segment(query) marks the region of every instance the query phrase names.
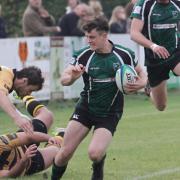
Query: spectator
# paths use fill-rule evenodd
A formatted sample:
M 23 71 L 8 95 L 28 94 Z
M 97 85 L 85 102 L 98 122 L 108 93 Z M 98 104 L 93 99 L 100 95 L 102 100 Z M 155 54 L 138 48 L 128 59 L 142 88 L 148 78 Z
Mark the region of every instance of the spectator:
M 67 0 L 68 4 L 68 6 L 66 8 L 66 14 L 70 13 L 70 12 L 74 11 L 75 7 L 80 3 L 80 0 Z
M 83 30 L 83 26 L 88 22 L 92 20 L 94 20 L 92 19 L 96 16 L 94 16 L 94 12 L 92 8 L 90 7 L 88 7 L 87 10 L 86 15 L 79 18 L 77 26 L 79 30 L 80 29 L 82 32 L 84 36 Z
M 58 26 L 54 26 L 55 22 L 54 19 L 42 5 L 42 0 L 29 0 L 29 4 L 24 13 L 23 18 L 23 32 L 24 36 L 42 36 L 47 35 L 50 33 L 56 32 L 56 33 L 60 31 L 60 29 Z
M 2 8 L 0 4 L 0 38 L 6 38 L 7 36 L 7 34 L 5 28 L 5 22 L 2 16 Z
M 104 15 L 102 6 L 100 2 L 98 1 L 90 0 L 89 2 L 89 6 L 93 9 L 95 14 L 94 13 L 95 17 L 102 16 Z
M 125 10 L 128 17 L 131 15 L 133 9 L 135 4 L 136 4 L 137 0 L 131 0 L 130 3 L 129 1 L 125 7 Z
M 113 9 L 112 14 L 112 15 L 109 22 L 110 29 L 110 33 L 127 33 L 127 18 L 125 10 L 123 6 L 117 6 Z
M 56 35 L 65 36 L 84 36 L 84 34 L 82 30 L 78 27 L 78 24 L 80 19 L 85 19 L 83 20 L 89 19 L 88 15 L 89 17 L 90 8 L 87 4 L 83 3 L 79 3 L 81 4 L 77 5 L 73 12 L 66 14 L 62 17 L 59 23 L 59 24 L 61 31 Z

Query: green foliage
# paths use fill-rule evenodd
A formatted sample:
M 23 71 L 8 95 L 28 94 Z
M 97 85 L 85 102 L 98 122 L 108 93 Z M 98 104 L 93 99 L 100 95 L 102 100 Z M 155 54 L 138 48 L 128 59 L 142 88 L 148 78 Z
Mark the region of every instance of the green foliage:
M 0 0 L 0 4 L 2 5 L 2 13 L 4 18 L 5 18 L 7 29 L 7 31 L 9 35 L 9 37 L 15 37 L 22 36 L 22 18 L 24 10 L 25 10 L 28 3 L 28 0 Z M 43 0 L 43 4 L 45 7 L 49 12 L 51 14 L 55 17 L 56 21 L 64 14 L 67 0 Z M 128 0 L 120 0 L 122 1 L 116 0 L 101 0 L 101 2 L 103 6 L 104 11 L 107 17 L 110 17 L 112 10 L 114 7 L 121 4 L 121 5 L 125 5 Z M 82 0 L 82 2 L 88 2 L 88 0 Z

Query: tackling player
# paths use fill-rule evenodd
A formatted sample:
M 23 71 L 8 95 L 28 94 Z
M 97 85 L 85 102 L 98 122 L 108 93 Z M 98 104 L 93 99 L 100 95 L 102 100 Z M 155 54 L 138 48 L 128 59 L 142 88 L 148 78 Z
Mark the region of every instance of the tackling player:
M 23 97 L 27 95 L 31 94 L 31 92 L 40 90 L 42 87 L 44 80 L 42 76 L 41 70 L 38 68 L 33 66 L 25 68 L 19 71 L 15 69 L 11 69 L 7 67 L 1 66 L 0 67 L 0 106 L 14 121 L 19 127 L 23 129 L 25 133 L 31 134 L 33 133 L 33 129 L 31 123 L 25 117 L 19 116 L 21 115 L 17 112 L 15 107 L 11 102 L 7 95 L 13 91 L 14 90 L 15 90 L 18 96 Z
M 64 129 L 61 130 L 56 138 L 52 138 L 47 134 L 46 134 L 53 121 L 53 117 L 51 112 L 43 105 L 39 102 L 32 96 L 24 96 L 23 100 L 26 106 L 27 110 L 33 117 L 32 121 L 31 121 L 34 131 L 33 135 L 28 135 L 20 130 L 16 133 L 4 135 L 0 136 L 0 177 L 16 177 L 26 175 L 31 175 L 41 171 L 48 168 L 53 162 L 55 156 L 59 150 L 60 146 L 62 143 L 64 133 Z M 46 142 L 49 141 L 48 147 L 36 149 L 39 142 Z M 38 143 L 36 145 L 33 143 Z

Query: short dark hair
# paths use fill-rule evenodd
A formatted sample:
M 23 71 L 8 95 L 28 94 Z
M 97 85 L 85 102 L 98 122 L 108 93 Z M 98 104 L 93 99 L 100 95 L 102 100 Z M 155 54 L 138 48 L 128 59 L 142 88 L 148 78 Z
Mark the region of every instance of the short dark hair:
M 108 21 L 106 17 L 104 16 L 98 16 L 100 17 L 96 17 L 91 21 L 87 22 L 83 27 L 83 31 L 87 32 L 91 32 L 94 28 L 95 29 L 98 31 L 103 31 L 108 32 L 109 30 Z
M 16 76 L 18 79 L 23 78 L 27 78 L 28 80 L 28 85 L 36 85 L 38 86 L 38 90 L 42 89 L 43 84 L 44 82 L 44 78 L 42 77 L 42 73 L 40 69 L 38 67 L 32 66 L 28 66 L 30 67 L 26 67 L 19 71 L 16 71 Z

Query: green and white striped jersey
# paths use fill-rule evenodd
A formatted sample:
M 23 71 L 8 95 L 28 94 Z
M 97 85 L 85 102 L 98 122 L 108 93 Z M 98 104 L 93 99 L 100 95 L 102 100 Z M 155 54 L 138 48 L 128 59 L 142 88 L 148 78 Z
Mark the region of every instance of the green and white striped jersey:
M 101 54 L 91 50 L 89 46 L 77 52 L 75 52 L 71 64 L 75 65 L 76 63 L 85 65 L 85 72 L 83 73 L 84 89 L 81 93 L 81 96 L 78 105 L 79 108 L 84 108 L 93 115 L 103 117 L 113 114 L 117 112 L 123 112 L 123 95 L 118 89 L 115 82 L 115 75 L 118 68 L 123 64 L 128 64 L 134 67 L 138 63 L 133 59 L 135 59 L 134 52 L 129 49 L 123 47 L 119 45 L 115 45 L 111 42 L 113 46 L 111 53 Z
M 139 0 L 135 6 L 133 11 L 131 15 L 131 17 L 139 19 L 140 19 L 145 22 L 144 23 L 143 31 L 142 32 L 145 37 L 149 39 L 153 42 L 159 45 L 163 46 L 168 50 L 171 55 L 176 51 L 177 53 L 177 49 L 179 45 L 178 34 L 178 24 L 180 20 L 180 1 L 178 0 L 170 0 L 168 4 L 166 4 L 158 3 L 157 0 Z M 153 53 L 150 49 L 146 48 L 145 49 L 145 57 L 146 61 L 145 64 L 148 65 L 152 65 L 161 64 L 168 61 L 172 59 L 172 57 L 169 58 L 165 60 L 161 59 L 159 59 L 157 55 L 153 54 Z

